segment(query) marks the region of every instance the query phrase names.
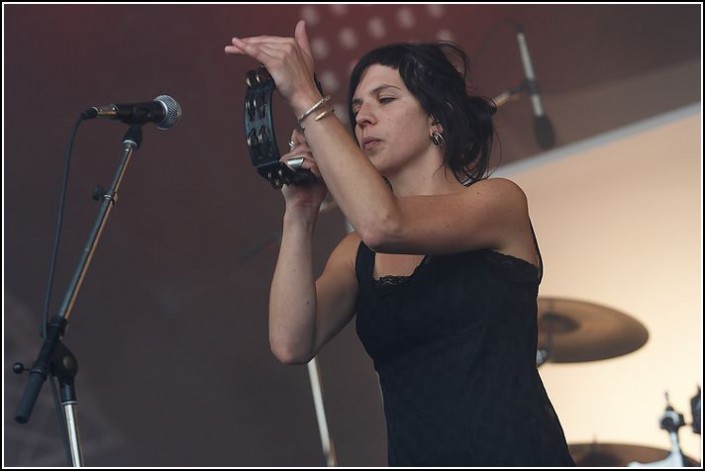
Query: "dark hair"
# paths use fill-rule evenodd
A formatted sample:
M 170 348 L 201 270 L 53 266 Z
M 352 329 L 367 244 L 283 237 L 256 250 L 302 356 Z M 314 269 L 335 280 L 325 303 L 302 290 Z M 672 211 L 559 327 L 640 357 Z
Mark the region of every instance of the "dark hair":
M 369 66 L 377 64 L 388 66 L 398 71 L 405 85 L 422 106 L 443 128 L 445 163 L 461 183 L 470 183 L 485 178 L 488 171 L 494 130 L 491 116 L 496 110 L 494 103 L 483 97 L 469 95 L 467 88 L 469 73 L 469 60 L 466 53 L 456 44 L 448 42 L 433 43 L 404 43 L 387 45 L 371 51 L 363 56 L 352 71 L 350 79 L 348 102 L 351 126 L 355 127 L 355 117 L 352 110 L 352 99 L 363 73 Z M 447 53 L 455 53 L 463 66 L 458 71 Z

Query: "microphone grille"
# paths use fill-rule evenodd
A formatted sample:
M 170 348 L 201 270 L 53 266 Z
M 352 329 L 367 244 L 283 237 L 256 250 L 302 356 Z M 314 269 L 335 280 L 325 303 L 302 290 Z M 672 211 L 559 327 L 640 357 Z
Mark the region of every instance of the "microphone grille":
M 166 130 L 174 126 L 178 121 L 181 115 L 181 107 L 175 99 L 168 95 L 160 95 L 155 98 L 155 101 L 158 101 L 164 105 L 165 109 L 165 116 L 157 125 L 158 129 Z

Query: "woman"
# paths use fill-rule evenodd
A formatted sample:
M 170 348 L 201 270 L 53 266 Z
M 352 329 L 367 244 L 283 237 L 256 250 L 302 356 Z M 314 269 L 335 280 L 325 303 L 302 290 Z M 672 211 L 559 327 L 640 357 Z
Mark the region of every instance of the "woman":
M 487 179 L 493 128 L 490 120 L 495 107 L 484 99 L 466 95 L 466 55 L 452 44 L 393 45 L 367 53 L 353 71 L 350 86 L 350 113 L 356 140 L 352 139 L 312 80 L 314 65 L 303 20 L 297 24 L 294 38 L 271 37 L 233 38 L 225 53 L 249 55 L 266 67 L 296 116 L 303 131 L 292 134 L 292 151 L 281 158 L 284 163 L 309 170 L 318 178 L 311 184 L 283 188 L 286 203 L 281 247 L 270 292 L 270 345 L 275 356 L 285 364 L 305 364 L 356 315 L 357 333 L 374 362 L 380 380 L 387 423 L 389 464 L 395 466 L 572 466 L 563 432 L 536 369 L 537 326 L 536 300 L 541 274 L 541 262 L 523 191 L 508 179 Z M 311 241 L 320 205 L 329 190 L 354 229 L 334 250 L 318 280 L 313 273 Z M 443 52 L 451 52 L 464 63 L 459 72 Z

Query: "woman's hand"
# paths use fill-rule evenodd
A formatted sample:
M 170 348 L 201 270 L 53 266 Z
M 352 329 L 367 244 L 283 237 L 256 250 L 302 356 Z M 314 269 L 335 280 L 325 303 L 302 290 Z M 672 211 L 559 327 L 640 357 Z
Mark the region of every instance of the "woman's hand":
M 264 65 L 274 80 L 277 89 L 293 109 L 297 116 L 321 98 L 313 78 L 315 66 L 306 30 L 305 22 L 301 20 L 296 25 L 294 37 L 261 36 L 246 38 L 232 37 L 232 44 L 225 47 L 225 54 L 233 54 L 248 55 Z
M 316 179 L 308 183 L 297 185 L 286 185 L 282 188 L 282 192 L 285 198 L 287 210 L 308 210 L 318 213 L 322 202 L 325 198 L 328 192 L 312 153 L 306 142 L 305 138 L 299 130 L 295 129 L 292 133 L 290 144 L 293 144 L 289 152 L 281 156 L 280 161 L 283 164 L 288 166 L 294 170 L 309 170 Z

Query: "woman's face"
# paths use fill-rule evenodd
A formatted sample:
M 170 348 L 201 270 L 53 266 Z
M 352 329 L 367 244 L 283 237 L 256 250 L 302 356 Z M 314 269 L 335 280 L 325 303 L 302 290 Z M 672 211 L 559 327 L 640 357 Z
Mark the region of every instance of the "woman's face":
M 428 114 L 407 88 L 397 70 L 376 63 L 365 70 L 353 96 L 352 109 L 355 116 L 355 135 L 360 147 L 380 172 L 384 175 L 392 173 L 405 165 L 426 154 L 433 144 L 430 139 L 431 129 L 431 120 Z

